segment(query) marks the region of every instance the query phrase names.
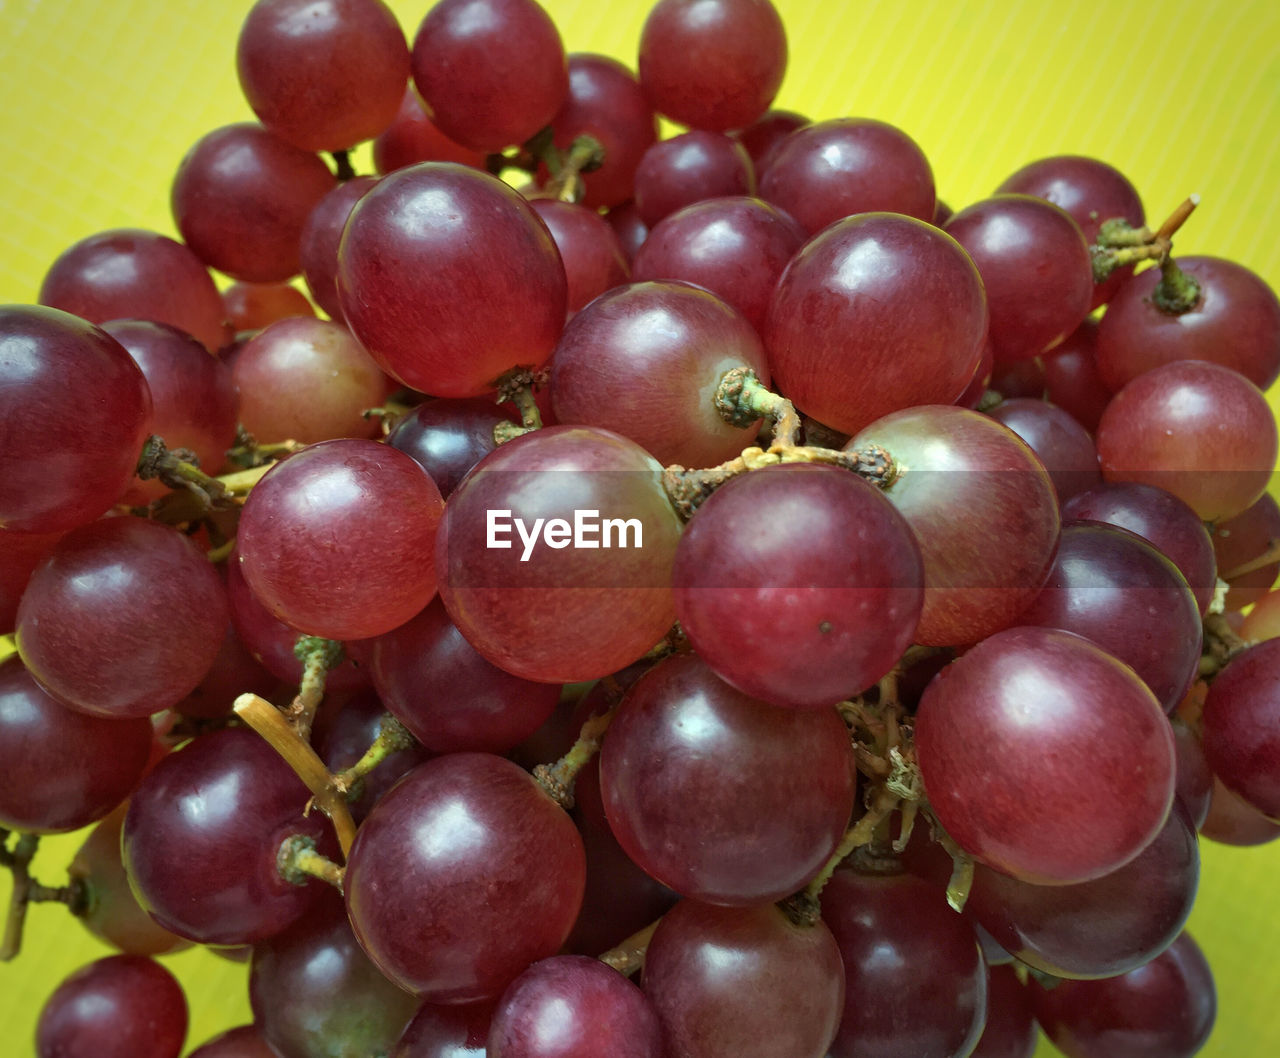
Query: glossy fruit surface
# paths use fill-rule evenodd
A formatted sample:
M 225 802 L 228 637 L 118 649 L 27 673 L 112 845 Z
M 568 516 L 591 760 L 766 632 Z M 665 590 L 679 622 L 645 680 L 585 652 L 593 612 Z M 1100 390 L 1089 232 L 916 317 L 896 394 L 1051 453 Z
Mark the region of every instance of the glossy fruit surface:
M 836 429 L 852 434 L 889 412 L 917 404 L 950 402 L 965 389 L 979 360 L 987 328 L 986 300 L 976 267 L 956 242 L 929 224 L 894 214 L 870 213 L 844 219 L 821 232 L 798 251 L 777 283 L 763 333 L 775 383 L 806 413 Z
M 178 1058 L 187 1032 L 188 1012 L 185 996 L 173 975 L 158 963 L 142 956 L 116 955 L 93 962 L 64 980 L 42 1008 L 35 1041 L 37 1058 Z
M 668 658 L 648 672 L 630 691 L 609 729 L 601 756 L 600 781 L 606 818 L 624 851 L 651 875 L 678 892 L 711 903 L 737 906 L 765 904 L 802 889 L 830 856 L 848 823 L 853 797 L 852 772 L 847 733 L 834 709 L 806 711 L 784 709 L 750 698 L 719 680 L 696 655 Z
M 935 812 L 953 839 L 977 859 L 1025 881 L 1041 884 L 1066 884 L 1098 878 L 1134 859 L 1153 839 L 1164 823 L 1173 797 L 1175 763 L 1172 732 L 1151 692 L 1126 666 L 1079 636 L 1053 629 L 1013 628 L 987 639 L 942 671 L 926 690 L 917 713 L 916 744 L 922 777 Z M 1116 802 L 1127 805 L 1123 815 L 1110 810 Z M 986 733 L 979 742 L 969 734 L 977 729 Z
M 436 530 L 443 505 L 439 492 L 419 464 L 395 449 L 366 440 L 335 440 L 309 447 L 277 465 L 257 485 L 243 511 L 237 542 L 241 570 L 250 588 L 274 615 L 304 633 L 338 640 L 367 638 L 393 629 L 420 611 L 436 593 L 436 579 L 432 559 Z
M 397 984 L 430 1002 L 460 1003 L 495 997 L 531 962 L 555 953 L 569 933 L 581 902 L 585 867 L 581 840 L 569 817 L 516 764 L 488 754 L 464 753 L 438 757 L 417 768 L 384 797 L 359 830 L 348 861 L 345 888 L 348 910 L 357 939 L 376 965 Z
M 128 516 L 100 520 L 68 533 L 32 577 L 18 609 L 16 635 L 19 652 L 32 675 L 60 700 L 83 712 L 111 718 L 144 717 L 177 703 L 197 686 L 210 669 L 221 645 L 230 616 L 224 587 L 206 556 L 179 531 L 162 524 Z
M 0 307 L 0 528 L 29 532 L 49 532 L 71 528 L 94 520 L 120 498 L 130 484 L 152 418 L 152 402 L 144 375 L 124 348 L 102 330 L 61 310 L 34 306 Z M 78 408 L 76 416 L 55 433 L 43 428 L 68 405 Z
M 924 598 L 924 570 L 917 541 L 906 520 L 879 490 L 840 468 L 792 464 L 762 469 L 725 484 L 698 508 L 681 537 L 672 577 L 677 617 L 697 652 L 719 676 L 746 693 L 779 706 L 820 709 L 863 692 L 890 670 L 914 639 Z M 762 512 L 785 532 L 756 531 Z
M 493 177 L 462 165 L 432 162 L 392 172 L 358 201 L 347 224 L 339 252 L 338 287 L 342 312 L 351 330 L 385 371 L 404 384 L 442 398 L 477 396 L 493 388 L 498 378 L 517 365 L 536 368 L 547 361 L 564 321 L 566 290 L 564 270 L 550 232 L 517 192 Z

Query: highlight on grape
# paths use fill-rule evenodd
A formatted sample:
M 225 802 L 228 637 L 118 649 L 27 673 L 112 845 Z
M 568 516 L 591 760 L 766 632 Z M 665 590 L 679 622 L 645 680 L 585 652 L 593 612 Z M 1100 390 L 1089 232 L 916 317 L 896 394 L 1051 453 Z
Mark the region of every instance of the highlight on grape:
M 59 984 L 39 1014 L 37 1058 L 179 1058 L 188 1028 L 183 990 L 156 957 L 197 944 L 247 963 L 253 1019 L 186 1053 L 198 1058 L 1030 1058 L 1043 1033 L 1070 1058 L 1189 1058 L 1203 1048 L 1217 1017 L 1213 972 L 1185 926 L 1197 893 L 1200 839 L 1250 847 L 1280 837 L 1279 506 L 1266 492 L 1279 440 L 1263 391 L 1280 375 L 1280 300 L 1241 263 L 1174 252 L 1199 200 L 1160 188 L 1154 223 L 1128 178 L 1103 160 L 1066 154 L 1030 161 L 987 198 L 952 209 L 938 199 L 928 157 L 906 132 L 879 120 L 771 109 L 789 58 L 785 30 L 771 0 L 656 0 L 643 23 L 635 66 L 571 51 L 537 0 L 436 0 L 417 27 L 401 27 L 382 0 L 256 0 L 241 29 L 236 71 L 256 120 L 212 130 L 190 149 L 171 182 L 176 238 L 131 228 L 87 236 L 51 262 L 36 304 L 0 306 L 0 636 L 0 863 L 14 878 L 0 959 L 19 958 L 29 904 L 59 902 L 117 951 Z M 64 880 L 32 876 L 39 838 L 87 829 Z

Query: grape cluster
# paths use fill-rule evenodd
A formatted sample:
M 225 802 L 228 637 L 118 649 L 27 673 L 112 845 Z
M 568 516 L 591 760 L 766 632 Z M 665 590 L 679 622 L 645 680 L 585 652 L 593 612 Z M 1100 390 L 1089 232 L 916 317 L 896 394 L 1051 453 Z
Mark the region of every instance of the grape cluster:
M 28 903 L 57 900 L 119 951 L 63 981 L 39 1017 L 38 1058 L 179 1058 L 187 1030 L 183 992 L 154 956 L 196 944 L 249 963 L 253 1021 L 189 1052 L 200 1058 L 1030 1058 L 1042 1030 L 1069 1058 L 1189 1058 L 1205 1045 L 1217 1012 L 1212 972 L 1185 928 L 1199 881 L 1198 836 L 1246 847 L 1280 835 L 1280 508 L 1266 493 L 1279 441 L 1263 391 L 1280 375 L 1280 300 L 1239 263 L 1172 254 L 1194 196 L 1153 229 L 1129 179 L 1098 159 L 1064 155 L 1035 161 L 957 212 L 938 200 L 929 159 L 904 131 L 881 121 L 770 110 L 787 65 L 786 31 L 770 0 L 657 0 L 642 27 L 636 73 L 601 55 L 571 54 L 537 0 L 437 0 L 410 41 L 382 0 L 257 0 L 240 31 L 236 70 L 256 120 L 213 130 L 184 157 L 171 186 L 178 241 L 148 230 L 109 230 L 71 246 L 49 267 L 36 305 L 0 306 L 0 635 L 0 863 L 14 875 L 2 957 L 18 955 Z M 38 837 L 93 827 L 59 888 L 31 877 Z M 352 150 L 371 141 L 375 174 L 356 175 Z M 659 115 L 686 129 L 660 139 Z

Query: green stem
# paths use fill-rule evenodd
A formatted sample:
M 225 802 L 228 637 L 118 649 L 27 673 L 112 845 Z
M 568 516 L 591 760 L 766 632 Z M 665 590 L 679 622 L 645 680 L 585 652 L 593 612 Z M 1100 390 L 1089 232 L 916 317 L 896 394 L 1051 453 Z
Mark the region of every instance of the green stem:
M 565 809 L 573 807 L 572 788 L 577 775 L 599 750 L 602 739 L 616 712 L 616 705 L 604 713 L 591 717 L 585 722 L 575 743 L 565 755 L 553 765 L 539 765 L 534 768 L 533 776 L 548 794 Z
M 738 428 L 749 428 L 762 418 L 769 418 L 773 433 L 771 452 L 794 447 L 801 428 L 801 419 L 792 402 L 764 386 L 750 367 L 737 367 L 729 370 L 723 375 L 713 398 L 718 412 L 725 421 Z
M 281 877 L 292 885 L 305 885 L 310 878 L 317 878 L 326 882 L 342 893 L 345 872 L 344 868 L 318 852 L 313 838 L 303 835 L 293 835 L 284 839 L 277 853 L 277 868 Z
M 13 887 L 6 917 L 3 939 L 0 943 L 0 962 L 12 961 L 20 952 L 24 933 L 27 909 L 32 899 L 32 889 L 42 888 L 30 876 L 30 865 L 39 845 L 39 836 L 32 834 L 20 833 L 12 851 L 7 848 L 8 831 L 4 835 L 4 865 L 9 867 L 13 875 Z
M 630 976 L 643 967 L 648 945 L 662 919 L 658 919 L 625 939 L 613 948 L 599 956 L 598 959 L 626 976 Z
M 1171 257 L 1166 256 L 1161 262 L 1161 278 L 1152 295 L 1152 302 L 1162 313 L 1175 316 L 1188 312 L 1199 303 L 1201 292 L 1200 284 L 1194 277 L 1182 271 Z
M 294 648 L 294 654 L 304 665 L 298 692 L 285 712 L 286 717 L 304 741 L 309 740 L 314 718 L 324 694 L 328 671 L 341 662 L 345 650 L 340 642 L 319 637 L 302 635 L 298 639 Z
M 381 717 L 378 733 L 374 741 L 355 764 L 334 776 L 333 785 L 338 792 L 352 799 L 351 792 L 356 783 L 371 772 L 392 754 L 418 745 L 417 741 L 405 726 L 392 714 L 386 713 Z

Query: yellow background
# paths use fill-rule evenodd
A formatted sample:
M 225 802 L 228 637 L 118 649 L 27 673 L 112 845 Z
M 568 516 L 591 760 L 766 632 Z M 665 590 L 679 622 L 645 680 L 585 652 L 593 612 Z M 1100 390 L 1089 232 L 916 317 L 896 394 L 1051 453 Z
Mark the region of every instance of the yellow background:
M 1024 162 L 1059 152 L 1095 154 L 1124 170 L 1143 194 L 1150 219 L 1158 220 L 1189 192 L 1201 192 L 1204 204 L 1178 239 L 1179 250 L 1233 257 L 1280 288 L 1280 8 L 1273 0 L 1111 0 L 1105 3 L 1016 3 L 775 0 L 788 29 L 793 62 L 777 104 L 822 117 L 863 114 L 896 123 L 915 138 L 932 160 L 940 195 L 957 208 L 985 194 Z M 251 117 L 234 79 L 234 42 L 249 0 L 0 0 L 0 303 L 33 300 L 48 264 L 70 242 L 106 228 L 137 226 L 173 233 L 168 207 L 168 183 L 183 152 L 208 129 Z M 1279 844 L 1258 851 L 1206 847 L 1201 892 L 1191 927 L 1213 965 L 1219 986 L 1220 1022 L 1203 1055 L 1251 1058 L 1280 1054 L 1280 848 Z M 40 1003 L 64 975 L 104 951 L 57 907 L 34 908 L 23 957 L 0 970 L 0 1053 L 26 1056 Z M 632 64 L 647 5 L 643 0 L 549 0 L 568 50 L 606 52 Z M 187 988 L 193 1011 L 191 1046 L 247 1018 L 243 969 L 195 952 L 167 960 Z M 42 880 L 56 885 L 77 841 L 48 840 L 37 863 Z M 392 5 L 410 37 L 429 4 L 395 0 Z

